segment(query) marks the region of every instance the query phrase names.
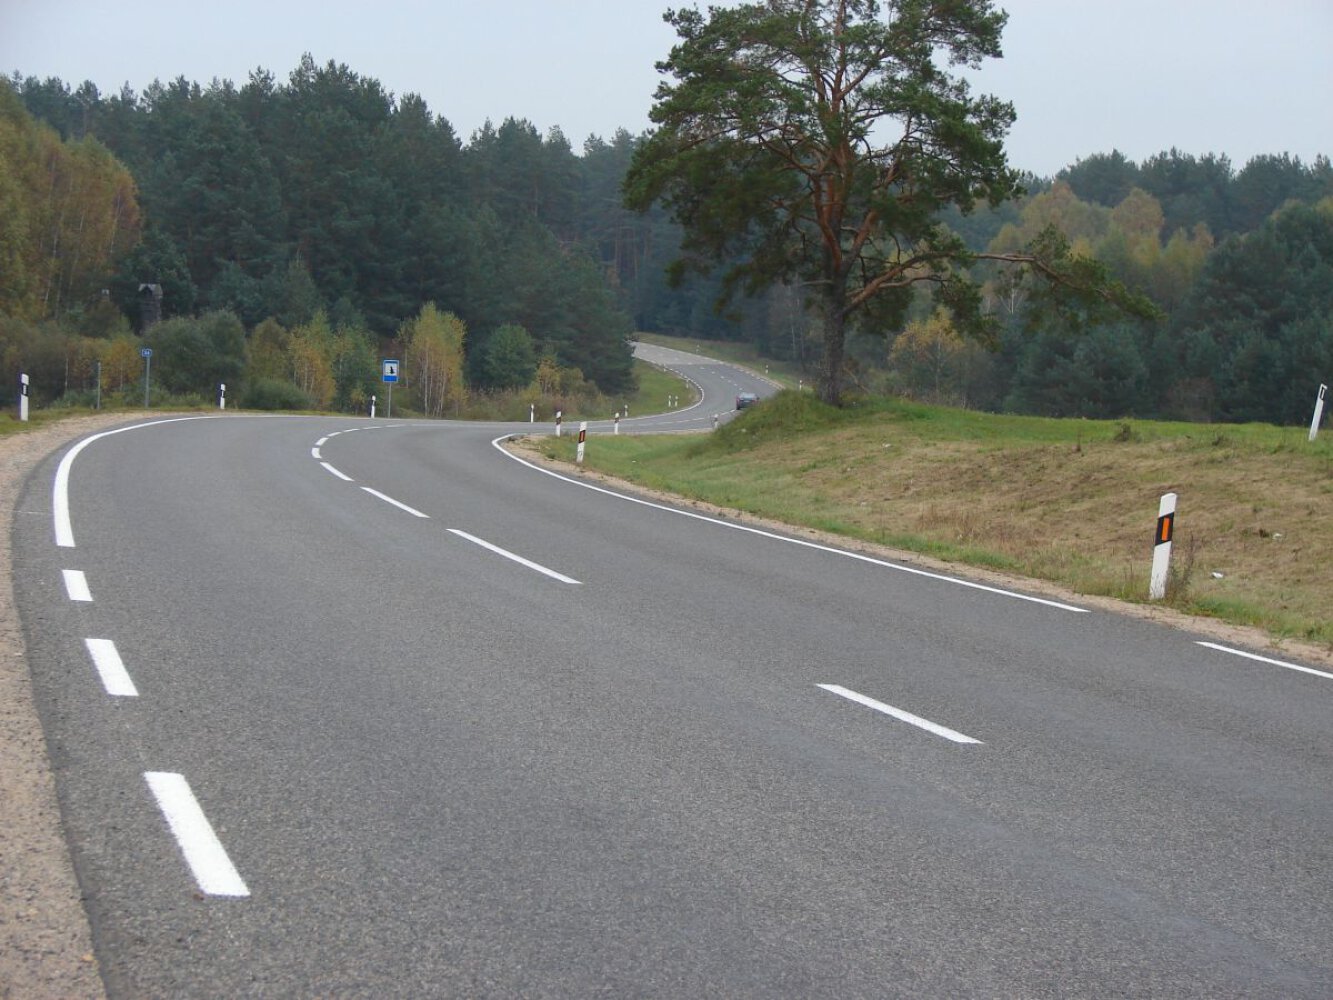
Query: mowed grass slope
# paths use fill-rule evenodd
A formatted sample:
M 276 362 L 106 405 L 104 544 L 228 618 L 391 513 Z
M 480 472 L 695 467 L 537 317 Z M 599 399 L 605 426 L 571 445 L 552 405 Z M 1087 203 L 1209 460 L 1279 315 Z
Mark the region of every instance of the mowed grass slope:
M 585 466 L 634 483 L 784 522 L 967 564 L 1050 581 L 1079 593 L 1146 602 L 1159 497 L 1168 491 L 1180 494 L 1169 603 L 1180 610 L 1265 629 L 1275 637 L 1303 639 L 1333 649 L 1333 430 L 1311 445 L 1307 429 L 1130 421 L 1082 421 L 994 415 L 882 399 L 839 411 L 820 405 L 809 393 L 786 392 L 743 413 L 717 432 L 706 436 L 598 437 L 589 439 Z M 574 444 L 567 438 L 538 445 L 550 457 L 572 461 Z

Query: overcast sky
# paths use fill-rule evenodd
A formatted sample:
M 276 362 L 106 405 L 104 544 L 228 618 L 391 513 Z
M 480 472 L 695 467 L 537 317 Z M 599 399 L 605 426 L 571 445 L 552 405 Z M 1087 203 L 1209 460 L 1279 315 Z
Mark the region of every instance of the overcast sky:
M 396 94 L 418 93 L 466 139 L 487 119 L 526 118 L 543 131 L 558 125 L 578 152 L 586 136 L 645 130 L 657 75 L 653 64 L 668 53 L 675 35 L 660 19 L 666 6 L 690 6 L 688 0 L 512 0 L 493 4 L 447 0 L 323 0 L 148 3 L 143 0 L 0 0 L 0 73 L 59 77 L 72 86 L 89 79 L 105 94 L 182 76 L 205 85 L 216 77 L 242 85 L 256 66 L 284 81 L 306 51 L 319 63 L 338 61 Z M 1000 0 L 1010 15 L 1002 61 L 992 61 L 973 79 L 976 87 L 1014 102 L 1019 116 L 1008 145 L 1011 165 L 1048 176 L 1085 155 L 1117 149 L 1138 162 L 1173 146 L 1187 153 L 1226 153 L 1238 169 L 1255 154 L 1288 152 L 1308 162 L 1333 150 L 1333 0 Z

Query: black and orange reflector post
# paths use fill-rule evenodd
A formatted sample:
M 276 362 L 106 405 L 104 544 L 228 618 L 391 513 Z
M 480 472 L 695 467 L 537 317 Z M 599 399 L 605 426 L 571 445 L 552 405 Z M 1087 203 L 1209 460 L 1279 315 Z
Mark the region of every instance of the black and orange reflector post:
M 1169 571 L 1169 566 L 1177 501 L 1177 493 L 1167 493 L 1161 497 L 1154 541 L 1154 552 L 1149 596 L 1151 600 L 1160 600 L 1165 598 Z
M 585 445 L 587 433 L 587 422 L 585 421 L 580 423 L 577 442 L 576 463 L 582 465 L 584 461 L 585 453 Z

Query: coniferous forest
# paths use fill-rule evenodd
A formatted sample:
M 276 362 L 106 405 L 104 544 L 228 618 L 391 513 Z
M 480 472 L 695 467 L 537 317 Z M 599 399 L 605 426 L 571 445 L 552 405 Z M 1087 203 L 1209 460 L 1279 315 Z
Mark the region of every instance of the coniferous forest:
M 30 375 L 35 403 L 89 404 L 99 372 L 103 400 L 142 401 L 142 347 L 152 347 L 154 382 L 179 402 L 211 400 L 221 382 L 243 407 L 361 410 L 378 387 L 380 357 L 402 357 L 406 407 L 424 416 L 457 415 L 469 397 L 617 395 L 633 386 L 630 337 L 640 330 L 748 342 L 767 357 L 810 365 L 819 355 L 819 332 L 796 287 L 719 305 L 721 282 L 700 279 L 672 288 L 666 272 L 682 236 L 660 207 L 641 215 L 623 207 L 622 183 L 640 138 L 624 131 L 580 141 L 510 118 L 463 138 L 417 95 L 396 96 L 342 64 L 316 65 L 307 55 L 285 81 L 258 70 L 242 85 L 175 81 L 107 96 L 95 87 L 21 76 L 0 81 L 0 354 L 5 372 L 0 401 L 11 406 L 20 370 Z M 1021 247 L 1049 225 L 1158 307 L 1159 316 L 1072 329 L 1043 322 L 1001 272 L 986 276 L 986 306 L 1003 322 L 996 344 L 967 341 L 924 298 L 901 329 L 858 329 L 848 345 L 849 381 L 859 390 L 990 410 L 1048 415 L 1301 423 L 1320 381 L 1333 381 L 1333 168 L 1325 156 L 1310 164 L 1277 152 L 1235 166 L 1224 156 L 1166 151 L 1137 164 L 1114 151 L 1084 157 L 1052 178 L 1028 176 L 1021 199 L 943 219 L 976 252 Z

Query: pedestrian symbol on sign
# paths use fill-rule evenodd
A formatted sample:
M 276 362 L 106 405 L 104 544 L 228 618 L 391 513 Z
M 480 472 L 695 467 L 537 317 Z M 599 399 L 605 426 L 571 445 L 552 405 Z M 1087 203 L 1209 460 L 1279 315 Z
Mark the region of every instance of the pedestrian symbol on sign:
M 399 373 L 399 360 L 391 359 L 385 359 L 382 364 L 382 380 L 386 383 L 394 383 L 398 381 Z

